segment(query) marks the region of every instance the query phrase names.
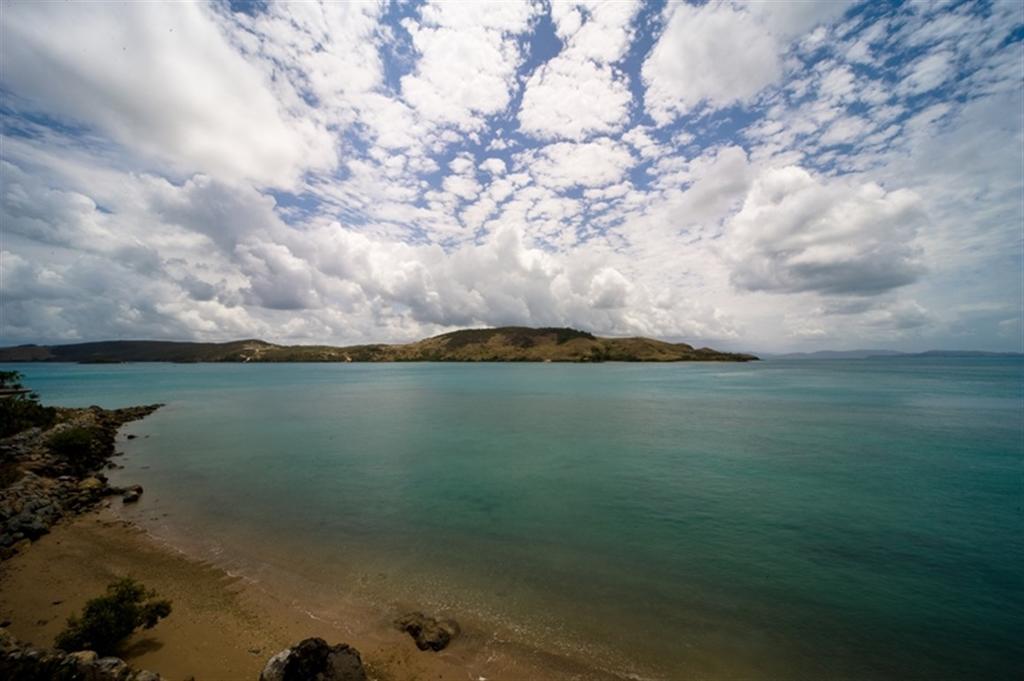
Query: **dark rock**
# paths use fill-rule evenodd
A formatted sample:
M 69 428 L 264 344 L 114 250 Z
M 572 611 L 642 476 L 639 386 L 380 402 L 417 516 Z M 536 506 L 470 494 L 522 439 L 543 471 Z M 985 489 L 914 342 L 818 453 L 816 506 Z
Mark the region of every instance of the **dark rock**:
M 127 434 L 126 437 L 126 439 L 131 440 L 137 438 L 137 435 L 133 434 Z
M 90 678 L 96 661 L 98 660 L 98 653 L 87 650 L 70 653 L 65 659 L 65 664 L 79 672 L 84 678 Z
M 260 676 L 260 681 L 367 681 L 367 677 L 358 651 L 345 644 L 330 646 L 321 638 L 308 638 L 296 645 L 280 652 L 270 658 Z
M 32 540 L 35 540 L 48 533 L 49 533 L 49 527 L 36 517 L 35 519 L 28 523 L 22 523 L 20 527 L 22 533 L 28 538 Z
M 162 681 L 162 677 L 151 672 L 131 669 L 122 659 L 112 657 L 100 658 L 92 650 L 67 653 L 57 650 L 36 648 L 16 640 L 8 633 L 0 628 L 0 678 L 11 681 Z
M 125 504 L 134 503 L 138 502 L 140 497 L 140 493 L 134 490 L 128 490 L 123 496 L 121 501 Z
M 106 657 L 96 660 L 93 666 L 97 672 L 101 675 L 101 678 L 112 678 L 119 679 L 124 678 L 129 670 L 127 664 L 119 658 L 113 657 Z
M 413 612 L 405 615 L 396 620 L 395 623 L 399 630 L 407 632 L 412 636 L 420 650 L 428 650 L 439 651 L 445 648 L 461 632 L 458 624 L 453 620 L 439 620 L 419 612 Z

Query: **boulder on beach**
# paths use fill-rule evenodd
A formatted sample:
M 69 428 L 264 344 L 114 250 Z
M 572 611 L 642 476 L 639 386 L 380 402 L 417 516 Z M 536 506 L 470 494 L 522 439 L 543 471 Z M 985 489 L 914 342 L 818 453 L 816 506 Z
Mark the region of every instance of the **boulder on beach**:
M 357 650 L 345 644 L 329 645 L 321 638 L 307 638 L 296 645 L 280 652 L 269 659 L 259 677 L 261 681 L 368 681 L 360 656 Z
M 133 503 L 138 501 L 143 491 L 142 485 L 132 485 L 126 489 L 123 495 L 122 500 L 124 504 Z
M 102 480 L 94 476 L 91 476 L 84 479 L 77 485 L 79 490 L 90 492 L 104 489 L 105 484 Z
M 459 625 L 453 620 L 439 620 L 419 612 L 411 612 L 401 617 L 395 621 L 395 625 L 402 631 L 409 633 L 420 650 L 428 650 L 439 651 L 445 648 L 460 632 Z

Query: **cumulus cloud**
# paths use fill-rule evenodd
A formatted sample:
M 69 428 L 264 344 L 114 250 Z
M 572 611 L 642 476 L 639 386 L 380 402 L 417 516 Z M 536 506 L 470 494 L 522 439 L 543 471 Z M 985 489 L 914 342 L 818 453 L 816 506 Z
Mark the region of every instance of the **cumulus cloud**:
M 593 187 L 605 186 L 620 180 L 635 161 L 628 148 L 608 138 L 603 138 L 592 142 L 582 143 L 557 143 L 543 147 L 535 154 L 530 154 L 528 159 L 523 160 L 539 183 L 556 188 L 567 188 L 576 186 Z
M 781 75 L 782 69 L 777 40 L 748 13 L 724 3 L 712 2 L 700 7 L 684 3 L 677 5 L 656 45 L 643 65 L 642 74 L 646 88 L 644 97 L 648 112 L 661 125 L 668 124 L 677 116 L 691 111 L 703 103 L 715 109 L 749 100 Z
M 728 223 L 728 255 L 737 263 L 732 275 L 733 283 L 744 289 L 783 292 L 814 291 L 825 294 L 853 294 L 870 295 L 907 285 L 915 281 L 922 273 L 913 240 L 924 219 L 919 196 L 907 190 L 886 191 L 876 184 L 847 181 L 829 181 L 814 177 L 801 167 L 770 168 L 756 179 L 740 210 Z
M 419 114 L 432 123 L 453 125 L 466 131 L 481 127 L 484 116 L 502 111 L 510 101 L 510 85 L 522 56 L 514 35 L 526 30 L 534 12 L 534 6 L 526 2 L 508 2 L 493 6 L 476 6 L 469 3 L 432 3 L 422 10 L 423 23 L 406 22 L 405 26 L 412 36 L 414 46 L 420 55 L 415 72 L 402 78 L 401 87 L 404 98 Z
M 532 76 L 528 82 L 519 116 L 521 127 L 524 132 L 543 139 L 563 138 L 580 139 L 595 133 L 605 133 L 618 129 L 625 121 L 631 96 L 626 79 L 616 73 L 612 67 L 587 60 L 556 59 Z
M 618 129 L 625 122 L 631 97 L 626 75 L 611 64 L 621 58 L 628 45 L 630 25 L 638 5 L 630 2 L 609 3 L 557 3 L 552 6 L 552 15 L 558 35 L 566 45 L 561 53 L 538 69 L 527 82 L 519 114 L 520 126 L 524 132 L 542 139 L 581 139 L 596 133 L 607 133 Z
M 0 215 L 5 233 L 18 235 L 44 243 L 61 246 L 85 246 L 87 242 L 102 237 L 105 231 L 96 203 L 90 198 L 79 193 L 49 187 L 38 178 L 26 173 L 19 167 L 6 161 L 0 161 L 0 177 L 3 181 Z
M 774 34 L 787 38 L 798 36 L 808 31 L 821 23 L 837 19 L 853 4 L 852 0 L 831 0 L 827 2 L 807 2 L 803 0 L 774 0 L 767 2 L 756 0 L 742 0 L 736 4 L 753 15 Z

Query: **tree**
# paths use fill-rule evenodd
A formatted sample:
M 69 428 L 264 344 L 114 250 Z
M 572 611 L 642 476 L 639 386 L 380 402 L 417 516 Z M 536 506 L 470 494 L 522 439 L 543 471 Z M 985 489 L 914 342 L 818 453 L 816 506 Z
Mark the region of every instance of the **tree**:
M 21 382 L 22 376 L 18 371 L 0 371 L 0 437 L 7 437 L 32 427 L 48 428 L 56 418 L 56 410 L 51 407 L 46 407 L 40 404 L 36 393 L 25 390 Z
M 127 576 L 114 582 L 107 587 L 106 594 L 88 601 L 80 617 L 73 615 L 68 619 L 66 629 L 58 635 L 55 641 L 56 647 L 69 652 L 91 650 L 102 656 L 112 655 L 120 644 L 138 628 L 150 629 L 171 613 L 171 603 L 167 599 L 155 600 L 156 593 Z

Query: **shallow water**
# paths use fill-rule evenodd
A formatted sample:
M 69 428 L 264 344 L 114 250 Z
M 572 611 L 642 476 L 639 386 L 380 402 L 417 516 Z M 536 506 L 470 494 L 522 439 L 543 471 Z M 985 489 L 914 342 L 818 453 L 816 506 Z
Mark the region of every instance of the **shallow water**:
M 656 678 L 734 678 L 738 675 L 785 678 L 1011 678 L 1024 664 L 1018 631 L 1024 631 L 1024 362 L 988 358 L 762 362 L 753 364 L 587 365 L 542 364 L 15 365 L 48 403 L 113 407 L 160 401 L 169 406 L 126 429 L 143 437 L 126 443 L 123 477 L 145 485 L 148 519 L 158 531 L 193 542 L 256 579 L 290 572 L 311 591 L 461 613 L 532 644 L 585 659 L 605 668 Z

